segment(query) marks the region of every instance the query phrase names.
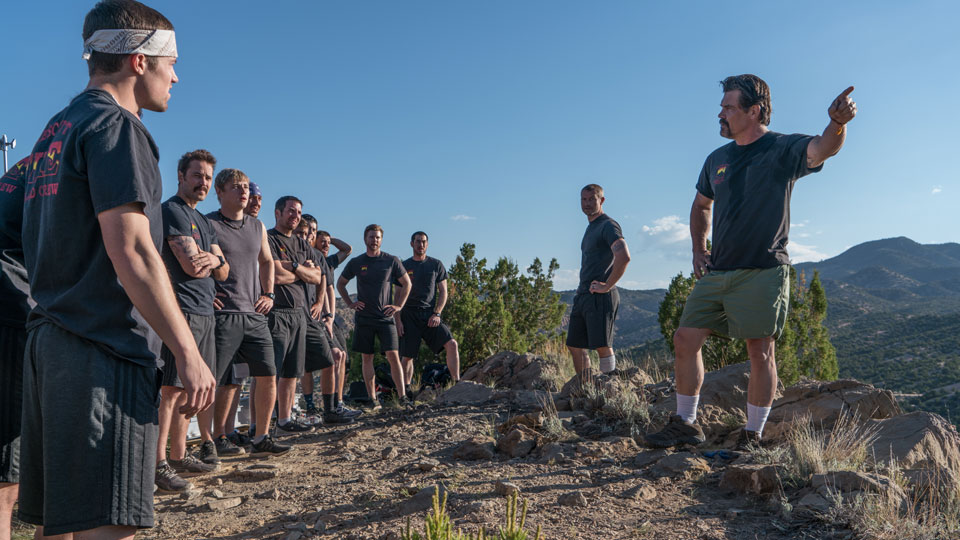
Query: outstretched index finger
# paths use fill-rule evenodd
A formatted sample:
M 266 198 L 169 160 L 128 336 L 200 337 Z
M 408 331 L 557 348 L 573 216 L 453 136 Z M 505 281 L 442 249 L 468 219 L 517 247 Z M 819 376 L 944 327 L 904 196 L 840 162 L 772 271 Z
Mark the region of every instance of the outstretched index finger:
M 838 98 L 842 98 L 848 96 L 854 90 L 854 86 L 849 86 L 848 88 L 841 93 L 838 97 Z

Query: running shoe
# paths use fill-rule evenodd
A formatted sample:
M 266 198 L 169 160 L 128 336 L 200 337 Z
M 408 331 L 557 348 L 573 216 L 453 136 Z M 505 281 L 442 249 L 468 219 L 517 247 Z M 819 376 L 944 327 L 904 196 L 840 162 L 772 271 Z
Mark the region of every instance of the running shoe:
M 165 492 L 174 492 L 172 493 L 182 492 L 189 488 L 190 483 L 178 475 L 177 473 L 165 459 L 156 465 L 155 481 L 158 491 Z
M 245 447 L 250 445 L 250 438 L 248 435 L 235 430 L 231 433 L 227 435 L 227 438 L 234 444 L 239 447 Z M 254 432 L 253 430 L 254 426 L 251 426 L 250 434 Z
M 221 435 L 214 441 L 216 449 L 217 455 L 220 456 L 242 455 L 246 453 L 244 449 L 235 444 L 228 438 L 225 435 Z
M 200 447 L 198 454 L 200 461 L 208 464 L 219 465 L 220 461 L 215 443 L 212 441 L 203 441 Z
M 658 432 L 646 435 L 645 439 L 647 446 L 658 448 L 665 448 L 677 446 L 684 444 L 699 445 L 705 441 L 705 436 L 700 426 L 696 422 L 690 423 L 686 422 L 678 415 L 673 415 L 666 426 L 662 430 Z
M 202 461 L 192 454 L 188 454 L 181 460 L 169 459 L 169 465 L 178 473 L 196 473 L 200 474 L 214 472 L 219 468 L 219 463 L 215 464 Z
M 292 446 L 276 443 L 270 435 L 266 435 L 259 443 L 252 443 L 252 456 L 282 455 L 285 454 L 291 450 Z
M 278 429 L 286 433 L 304 433 L 311 432 L 315 429 L 313 427 L 297 420 L 291 420 L 284 424 L 277 424 Z
M 350 417 L 340 414 L 335 408 L 334 410 L 328 411 L 323 414 L 323 424 L 338 425 L 353 423 L 355 421 L 355 417 Z
M 337 405 L 335 410 L 339 415 L 354 418 L 361 416 L 363 413 L 362 411 L 348 407 L 341 400 Z

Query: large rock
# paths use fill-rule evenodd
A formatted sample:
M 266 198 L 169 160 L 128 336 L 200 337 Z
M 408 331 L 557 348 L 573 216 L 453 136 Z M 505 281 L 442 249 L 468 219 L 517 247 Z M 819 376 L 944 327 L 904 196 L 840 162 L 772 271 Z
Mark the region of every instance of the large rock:
M 633 391 L 653 382 L 651 377 L 642 370 L 636 367 L 632 367 L 613 376 L 604 374 L 591 368 L 586 369 L 573 377 L 563 385 L 560 392 L 556 394 L 555 399 L 561 401 L 584 397 L 588 394 L 595 394 L 610 395 L 623 391 Z M 592 385 L 594 388 L 586 388 L 586 385 Z
M 504 436 L 497 441 L 497 449 L 511 458 L 524 457 L 536 448 L 539 437 L 536 431 L 521 424 L 517 424 Z
M 462 380 L 484 383 L 493 383 L 496 387 L 520 390 L 538 390 L 555 391 L 559 389 L 556 380 L 560 370 L 555 361 L 549 360 L 529 353 L 521 355 L 510 351 L 503 351 L 492 356 L 468 369 L 462 376 Z
M 460 444 L 454 451 L 453 456 L 456 459 L 471 461 L 492 459 L 495 454 L 495 441 L 490 437 L 477 436 L 467 440 Z
M 690 452 L 678 452 L 669 455 L 659 460 L 653 468 L 654 475 L 661 477 L 682 477 L 685 479 L 692 479 L 707 474 L 711 471 L 709 464 L 703 459 Z
M 817 381 L 804 380 L 784 390 L 782 397 L 775 401 L 764 430 L 765 439 L 778 439 L 788 431 L 793 420 L 799 417 L 809 416 L 812 423 L 819 428 L 830 429 L 844 413 L 864 419 L 883 419 L 901 415 L 902 411 L 891 392 L 849 379 L 824 383 Z
M 441 405 L 464 405 L 477 406 L 482 405 L 490 400 L 494 394 L 494 390 L 486 385 L 470 381 L 461 380 L 460 382 L 446 391 L 437 398 L 437 402 Z
M 942 417 L 932 413 L 919 411 L 887 419 L 869 421 L 870 427 L 878 430 L 878 435 L 873 444 L 871 454 L 878 462 L 887 462 L 892 458 L 896 459 L 901 467 L 907 469 L 925 468 L 929 469 L 942 468 L 960 472 L 960 437 L 955 427 Z
M 777 492 L 780 486 L 780 481 L 777 467 L 773 465 L 749 464 L 731 464 L 725 471 L 720 481 L 720 488 L 740 493 L 758 495 L 763 495 Z

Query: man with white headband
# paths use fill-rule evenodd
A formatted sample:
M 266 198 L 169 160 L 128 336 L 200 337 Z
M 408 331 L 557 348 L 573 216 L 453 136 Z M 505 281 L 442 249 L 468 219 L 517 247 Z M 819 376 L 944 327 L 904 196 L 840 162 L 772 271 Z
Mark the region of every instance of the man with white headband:
M 165 112 L 176 77 L 173 26 L 161 13 L 132 0 L 102 0 L 86 16 L 83 27 L 84 51 L 90 74 L 89 86 L 49 121 L 31 153 L 35 160 L 27 173 L 22 236 L 25 264 L 36 306 L 29 316 L 24 370 L 19 519 L 39 526 L 38 535 L 57 535 L 83 531 L 83 538 L 133 538 L 137 528 L 154 526 L 153 490 L 158 434 L 158 357 L 161 340 L 170 350 L 187 397 L 179 413 L 192 416 L 213 403 L 215 381 L 178 306 L 168 275 L 158 250 L 162 243 L 161 186 L 157 147 L 140 118 L 142 110 Z

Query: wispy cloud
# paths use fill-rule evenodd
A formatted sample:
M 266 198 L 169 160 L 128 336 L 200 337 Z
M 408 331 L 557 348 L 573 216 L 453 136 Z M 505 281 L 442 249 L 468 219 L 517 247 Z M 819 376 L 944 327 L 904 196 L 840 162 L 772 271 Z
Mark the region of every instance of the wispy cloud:
M 558 291 L 575 289 L 579 284 L 579 268 L 574 270 L 568 269 L 559 269 L 555 274 L 553 280 L 553 289 Z
M 800 244 L 791 241 L 787 247 L 791 259 L 791 263 L 812 262 L 820 261 L 829 257 L 828 255 L 817 250 L 816 246 Z
M 476 216 L 471 216 L 464 214 L 456 214 L 458 215 L 451 216 L 450 219 L 454 221 L 467 221 L 476 220 Z
M 641 228 L 641 232 L 647 237 L 656 243 L 663 244 L 672 244 L 686 241 L 689 237 L 689 228 L 687 224 L 681 222 L 680 218 L 675 215 L 669 215 L 654 220 L 652 226 L 645 225 Z
M 938 186 L 934 186 L 931 192 L 932 195 L 934 195 L 938 194 L 942 192 L 942 186 L 940 185 L 936 185 Z

